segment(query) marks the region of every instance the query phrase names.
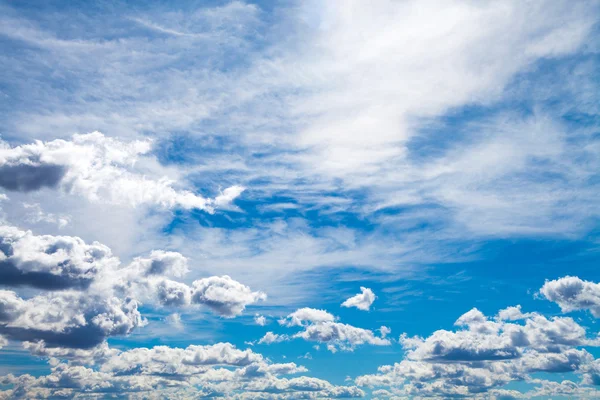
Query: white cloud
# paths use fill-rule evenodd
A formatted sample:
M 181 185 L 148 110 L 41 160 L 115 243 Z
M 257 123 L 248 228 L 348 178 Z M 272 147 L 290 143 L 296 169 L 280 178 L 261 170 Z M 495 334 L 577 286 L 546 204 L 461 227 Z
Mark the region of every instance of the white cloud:
M 250 288 L 236 281 L 225 275 L 220 277 L 215 276 L 194 281 L 192 292 L 192 303 L 205 305 L 221 315 L 228 318 L 241 314 L 247 305 L 263 300 L 266 300 L 267 296 L 264 292 L 252 292 Z
M 111 251 L 108 247 L 96 242 L 89 245 L 79 238 L 66 236 L 35 235 L 30 231 L 24 231 L 12 226 L 0 225 L 0 242 L 3 248 L 0 252 L 0 261 L 3 265 L 0 269 L 0 276 L 5 285 L 28 285 L 49 290 L 54 290 L 70 288 L 85 288 L 104 270 L 114 270 L 119 264 L 119 260 L 112 255 Z
M 583 347 L 600 345 L 597 338 L 589 338 L 585 329 L 570 318 L 560 317 L 549 318 L 537 313 L 523 313 L 520 307 L 511 307 L 500 311 L 495 319 L 487 317 L 475 308 L 460 316 L 456 321 L 457 331 L 437 330 L 426 338 L 401 336 L 400 340 L 405 352 L 404 358 L 392 366 L 380 366 L 377 374 L 361 376 L 356 379 L 357 385 L 378 388 L 390 388 L 396 396 L 442 397 L 467 396 L 480 392 L 483 397 L 502 393 L 494 391 L 512 381 L 532 381 L 532 374 L 539 372 L 551 373 L 578 373 L 589 381 L 593 380 L 595 365 L 594 357 Z M 519 392 L 518 397 L 530 398 L 538 395 L 539 388 L 523 394 Z
M 382 338 L 384 338 L 390 334 L 392 329 L 386 326 L 381 326 L 379 329 L 380 333 Z
M 268 321 L 266 317 L 262 315 L 256 314 L 254 318 L 255 323 L 260 326 L 264 326 L 268 324 Z
M 368 288 L 361 287 L 361 293 L 347 299 L 340 305 L 343 307 L 355 307 L 360 310 L 368 311 L 373 303 L 375 301 L 376 297 L 372 290 Z
M 258 342 L 258 344 L 267 344 L 267 345 L 280 342 L 287 341 L 290 339 L 288 335 L 276 334 L 272 332 L 267 332 Z
M 588 310 L 596 317 L 600 317 L 600 284 L 582 280 L 577 277 L 568 276 L 555 280 L 547 281 L 539 291 L 545 298 L 558 304 L 563 312 L 569 312 L 579 310 Z
M 244 188 L 235 186 L 228 188 L 214 200 L 202 197 L 188 190 L 174 188 L 175 181 L 165 176 L 159 176 L 153 180 L 146 175 L 156 171 L 149 169 L 135 169 L 141 157 L 147 156 L 151 149 L 151 140 L 122 141 L 107 137 L 98 131 L 86 135 L 75 134 L 69 142 L 61 139 L 45 142 L 38 141 L 34 143 L 15 147 L 4 146 L 0 148 L 0 185 L 9 190 L 26 191 L 37 190 L 44 187 L 62 187 L 65 191 L 81 195 L 93 202 L 104 202 L 134 206 L 146 204 L 169 209 L 173 208 L 196 209 L 213 212 L 216 207 L 226 207 L 243 192 Z
M 0 393 L 3 398 L 72 397 L 85 394 L 85 396 L 117 394 L 143 398 L 154 396 L 172 398 L 209 395 L 227 398 L 246 398 L 244 394 L 250 394 L 252 398 L 287 398 L 291 397 L 312 398 L 362 397 L 363 391 L 353 386 L 337 386 L 323 380 L 306 376 L 287 378 L 281 376 L 308 372 L 307 368 L 291 363 L 276 364 L 251 350 L 241 350 L 228 343 L 218 343 L 213 345 L 182 348 L 159 346 L 148 348 L 138 348 L 122 351 L 103 347 L 104 356 L 93 359 L 81 357 L 77 360 L 100 364 L 96 369 L 70 363 L 54 362 L 49 375 L 34 377 L 26 374 L 16 377 L 10 374 L 0 378 L 2 385 L 9 385 L 10 389 Z M 45 348 L 39 347 L 40 355 L 61 357 L 61 351 L 52 350 L 48 353 Z
M 300 338 L 309 341 L 327 344 L 328 351 L 335 352 L 339 350 L 352 351 L 356 346 L 365 344 L 381 346 L 391 345 L 391 342 L 384 337 L 390 332 L 385 326 L 380 329 L 382 336 L 378 337 L 370 330 L 355 327 L 351 325 L 335 322 L 336 317 L 324 310 L 308 308 L 301 308 L 279 320 L 279 324 L 288 327 L 303 327 L 302 331 L 290 336 L 274 334 L 270 331 L 258 342 L 269 344 L 286 340 Z
M 279 320 L 279 324 L 290 327 L 293 326 L 302 326 L 306 323 L 315 323 L 333 321 L 335 320 L 335 317 L 331 314 L 324 310 L 309 308 L 305 307 L 297 310 L 290 314 L 286 317 Z

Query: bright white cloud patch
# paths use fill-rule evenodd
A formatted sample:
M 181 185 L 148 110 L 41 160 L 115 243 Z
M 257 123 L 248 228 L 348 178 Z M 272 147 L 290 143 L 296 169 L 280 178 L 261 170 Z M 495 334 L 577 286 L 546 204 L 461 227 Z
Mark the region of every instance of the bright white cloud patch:
M 264 326 L 268 324 L 268 322 L 266 317 L 262 315 L 256 314 L 254 318 L 255 323 L 260 326 Z
M 600 317 L 600 284 L 583 280 L 577 277 L 568 276 L 555 280 L 547 281 L 539 291 L 545 298 L 558 304 L 564 313 L 578 310 L 588 310 L 596 317 Z
M 169 279 L 168 276 L 181 277 L 189 271 L 187 258 L 178 253 L 159 250 L 152 251 L 148 257 L 137 257 L 129 265 L 121 266 L 120 260 L 112 254 L 109 248 L 99 243 L 87 244 L 80 238 L 67 236 L 35 235 L 30 231 L 23 231 L 11 226 L 1 225 L 0 230 L 0 275 L 3 285 L 10 287 L 28 286 L 47 291 L 24 300 L 13 290 L 0 290 L 0 334 L 18 341 L 43 342 L 44 346 L 85 349 L 101 345 L 108 337 L 130 334 L 133 330 L 146 324 L 138 308 L 142 302 L 173 308 L 204 305 L 222 316 L 229 318 L 240 315 L 247 305 L 266 298 L 264 292 L 254 292 L 248 287 L 227 276 L 206 278 L 194 281 L 192 286 Z
M 390 395 L 401 396 L 446 397 L 467 396 L 471 393 L 485 393 L 490 396 L 510 395 L 516 398 L 534 398 L 548 393 L 551 386 L 561 394 L 565 388 L 555 388 L 556 382 L 531 378 L 531 374 L 542 372 L 547 374 L 571 372 L 580 375 L 588 384 L 597 379 L 597 360 L 584 348 L 589 346 L 596 347 L 600 345 L 598 338 L 588 334 L 587 329 L 568 317 L 556 317 L 548 318 L 535 312 L 522 313 L 520 305 L 499 311 L 496 318 L 489 318 L 475 308 L 460 316 L 455 323 L 457 331 L 439 330 L 424 338 L 402 335 L 399 340 L 405 352 L 405 358 L 393 365 L 381 366 L 377 374 L 361 376 L 355 380 L 358 385 L 381 389 L 387 387 Z M 571 389 L 563 392 L 573 396 L 594 396 L 600 393 L 596 389 L 580 386 L 570 380 L 562 383 Z M 514 380 L 525 380 L 535 384 L 528 393 L 514 392 L 503 392 L 502 386 Z M 548 281 L 542 290 L 547 291 Z
M 376 297 L 372 290 L 368 288 L 361 287 L 361 293 L 349 298 L 340 305 L 343 307 L 355 307 L 359 309 L 359 310 L 368 311 L 373 303 L 375 301 Z
M 250 288 L 232 279 L 229 276 L 211 277 L 193 281 L 192 302 L 205 305 L 211 308 L 220 314 L 226 317 L 233 317 L 242 313 L 246 306 L 261 300 L 266 300 L 267 295 L 263 292 L 252 292 Z
M 324 310 L 308 308 L 303 308 L 295 311 L 279 321 L 280 325 L 288 327 L 302 327 L 303 330 L 292 335 L 282 334 L 276 334 L 269 332 L 259 340 L 258 344 L 269 344 L 276 343 L 293 339 L 302 339 L 309 341 L 327 344 L 327 349 L 334 353 L 340 350 L 351 351 L 357 346 L 365 344 L 379 346 L 386 346 L 392 343 L 384 337 L 390 332 L 385 326 L 380 329 L 381 337 L 377 337 L 371 330 L 360 328 L 347 324 L 336 322 L 336 317 Z
M 216 207 L 226 207 L 243 192 L 244 188 L 240 186 L 233 186 L 227 189 L 215 199 L 205 198 L 188 190 L 175 188 L 176 181 L 165 176 L 159 176 L 153 179 L 147 175 L 154 173 L 147 164 L 145 168 L 136 168 L 143 157 L 148 157 L 151 147 L 151 140 L 122 141 L 108 137 L 99 132 L 87 134 L 75 134 L 70 141 L 58 139 L 46 142 L 38 141 L 34 143 L 15 147 L 11 147 L 5 144 L 0 148 L 0 186 L 8 190 L 29 192 L 46 187 L 61 187 L 66 191 L 84 196 L 93 202 L 104 202 L 134 206 L 145 204 L 166 208 L 198 209 L 213 212 Z
M 291 326 L 302 326 L 306 323 L 318 323 L 323 322 L 334 321 L 335 317 L 327 311 L 305 307 L 297 310 L 290 314 L 286 317 L 279 320 L 279 324 L 290 327 Z

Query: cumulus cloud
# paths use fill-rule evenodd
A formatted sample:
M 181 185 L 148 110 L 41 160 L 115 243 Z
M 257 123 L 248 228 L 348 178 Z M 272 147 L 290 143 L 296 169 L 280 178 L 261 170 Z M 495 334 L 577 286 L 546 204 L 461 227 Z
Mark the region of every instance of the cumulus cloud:
M 262 315 L 256 314 L 254 318 L 255 323 L 260 326 L 264 326 L 268 324 L 268 321 L 266 317 Z
M 351 351 L 357 346 L 366 344 L 380 346 L 390 345 L 392 343 L 384 337 L 391 331 L 385 326 L 380 329 L 381 337 L 378 337 L 370 330 L 360 328 L 347 324 L 336 322 L 336 317 L 324 310 L 309 308 L 301 308 L 279 320 L 280 325 L 288 327 L 302 327 L 304 330 L 292 335 L 282 335 L 269 332 L 262 338 L 260 339 L 259 343 L 269 344 L 294 339 L 304 339 L 304 340 L 327 344 L 327 349 L 334 353 L 340 350 Z
M 563 312 L 569 312 L 579 310 L 588 310 L 596 317 L 600 317 L 600 284 L 583 280 L 577 277 L 567 276 L 556 280 L 547 281 L 540 290 L 540 294 L 549 300 L 558 304 Z
M 360 310 L 368 311 L 373 303 L 375 301 L 376 297 L 372 290 L 368 288 L 361 287 L 361 293 L 349 298 L 340 305 L 343 307 L 355 307 Z
M 0 392 L 0 396 L 12 398 L 73 397 L 80 394 L 104 396 L 114 394 L 145 398 L 154 396 L 172 398 L 200 396 L 215 396 L 225 398 L 244 398 L 244 394 L 249 394 L 251 398 L 286 398 L 290 396 L 301 398 L 333 398 L 362 397 L 365 392 L 353 386 L 337 386 L 323 380 L 306 376 L 287 378 L 281 376 L 308 372 L 306 368 L 292 363 L 275 364 L 252 350 L 241 350 L 228 343 L 218 343 L 213 345 L 178 348 L 159 346 L 148 348 L 136 348 L 125 351 L 106 348 L 98 368 L 93 369 L 82 365 L 58 362 L 53 366 L 49 375 L 34 377 L 26 374 L 16 377 L 10 374 L 0 378 L 0 384 L 12 386 L 6 391 Z M 56 351 L 52 351 L 52 355 L 61 355 Z
M 386 346 L 391 344 L 390 340 L 375 336 L 373 332 L 369 330 L 355 327 L 351 325 L 334 322 L 322 322 L 307 326 L 304 331 L 298 333 L 293 336 L 295 338 L 301 338 L 308 341 L 315 341 L 321 343 L 328 343 L 329 345 L 336 346 L 344 350 L 352 350 L 355 346 L 360 345 L 367 344 L 379 346 Z
M 100 272 L 104 270 L 114 270 L 119 264 L 119 260 L 113 256 L 109 248 L 97 242 L 88 245 L 81 239 L 77 237 L 42 235 L 35 235 L 30 231 L 24 231 L 12 226 L 1 225 L 0 230 L 0 284 L 11 286 L 27 285 L 46 290 L 58 290 L 72 288 L 83 289 L 90 285 Z
M 98 131 L 87 134 L 74 134 L 70 141 L 58 139 L 46 142 L 37 141 L 31 144 L 13 147 L 6 145 L 0 146 L 0 186 L 8 190 L 23 191 L 31 191 L 46 187 L 54 188 L 59 186 L 69 192 L 81 195 L 94 202 L 104 202 L 134 206 L 145 204 L 166 208 L 200 209 L 212 213 L 216 207 L 226 207 L 243 192 L 244 188 L 240 186 L 233 186 L 226 189 L 215 199 L 205 198 L 188 190 L 175 188 L 176 181 L 165 176 L 159 176 L 157 180 L 146 176 L 153 173 L 152 169 L 136 170 L 136 165 L 141 157 L 148 157 L 152 144 L 150 140 L 135 140 L 127 142 L 107 137 Z
M 247 305 L 266 299 L 267 295 L 263 292 L 253 292 L 249 287 L 242 284 L 225 275 L 220 277 L 215 276 L 194 281 L 192 285 L 192 303 L 205 305 L 224 317 L 229 318 L 233 317 L 242 313 Z
M 25 299 L 12 290 L 0 290 L 0 336 L 29 343 L 28 348 L 40 354 L 54 352 L 75 358 L 86 358 L 82 353 L 60 352 L 55 348 L 89 349 L 99 346 L 109 337 L 129 334 L 146 323 L 138 308 L 141 303 L 172 308 L 203 305 L 220 315 L 229 318 L 240 315 L 247 305 L 266 298 L 265 293 L 257 292 L 227 276 L 206 278 L 194 281 L 192 286 L 167 278 L 184 276 L 189 270 L 187 258 L 179 253 L 156 250 L 144 257 L 136 257 L 130 264 L 122 266 L 120 260 L 112 254 L 109 248 L 97 242 L 86 244 L 81 238 L 66 236 L 38 235 L 10 226 L 0 225 L 0 285 L 11 287 L 29 286 L 43 291 Z M 99 358 L 96 354 L 87 358 Z
M 258 342 L 258 344 L 265 344 L 269 345 L 270 344 L 277 343 L 290 340 L 290 336 L 283 334 L 276 334 L 272 332 L 267 332 Z
M 302 326 L 308 323 L 317 323 L 321 322 L 334 321 L 335 317 L 327 311 L 318 309 L 309 308 L 305 307 L 297 310 L 287 316 L 283 318 L 278 321 L 280 325 L 289 326 L 287 327 L 296 326 Z
M 390 387 L 396 395 L 408 396 L 439 397 L 469 396 L 475 393 L 485 393 L 489 395 L 511 381 L 531 379 L 531 374 L 538 372 L 553 373 L 575 372 L 592 381 L 594 358 L 584 347 L 599 345 L 598 338 L 589 338 L 585 329 L 570 318 L 562 317 L 549 318 L 537 313 L 523 313 L 520 306 L 500 310 L 496 318 L 491 318 L 474 308 L 458 318 L 455 324 L 456 330 L 437 330 L 426 338 L 401 336 L 400 342 L 405 351 L 405 358 L 393 365 L 381 366 L 377 374 L 361 376 L 356 379 L 357 385 L 381 388 Z
M 0 332 L 7 337 L 21 341 L 34 341 L 43 340 L 47 345 L 78 348 L 88 348 L 101 344 L 107 337 L 117 335 L 127 335 L 135 328 L 144 325 L 144 321 L 138 309 L 138 303 L 135 299 L 129 298 L 122 299 L 110 296 L 102 296 L 88 293 L 65 291 L 39 295 L 27 300 L 21 298 L 14 291 L 0 290 Z

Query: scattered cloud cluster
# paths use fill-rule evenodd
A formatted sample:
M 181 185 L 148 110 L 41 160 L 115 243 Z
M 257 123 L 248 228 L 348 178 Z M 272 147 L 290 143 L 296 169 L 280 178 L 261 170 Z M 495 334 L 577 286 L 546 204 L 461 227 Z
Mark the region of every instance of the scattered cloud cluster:
M 266 299 L 266 293 L 256 292 L 227 276 L 216 276 L 195 280 L 190 287 L 169 277 L 183 277 L 188 271 L 187 259 L 178 253 L 155 250 L 147 257 L 138 257 L 128 265 L 122 266 L 119 259 L 112 254 L 109 248 L 97 242 L 89 245 L 79 238 L 66 236 L 36 235 L 31 232 L 4 225 L 0 227 L 0 275 L 3 287 L 33 287 L 42 292 L 24 300 L 13 290 L 0 290 L 0 333 L 4 338 L 28 342 L 43 342 L 44 346 L 86 349 L 101 345 L 108 337 L 129 334 L 136 328 L 144 326 L 146 322 L 139 311 L 139 304 L 144 303 L 172 308 L 197 305 L 205 306 L 221 316 L 231 318 L 240 315 L 247 305 Z
M 11 385 L 10 389 L 0 392 L 0 398 L 22 399 L 73 397 L 81 396 L 92 397 L 113 396 L 137 398 L 190 398 L 268 398 L 272 399 L 303 398 L 339 398 L 362 397 L 365 393 L 355 386 L 336 386 L 324 380 L 306 376 L 286 378 L 287 375 L 306 373 L 307 369 L 294 363 L 275 364 L 252 350 L 241 350 L 228 343 L 218 343 L 213 345 L 178 348 L 159 346 L 151 348 L 136 348 L 125 351 L 114 350 L 106 356 L 99 368 L 91 368 L 69 362 L 56 362 L 48 375 L 36 377 L 26 374 L 18 376 L 8 375 L 0 378 L 0 385 Z
M 491 318 L 474 308 L 458 318 L 455 324 L 456 330 L 437 330 L 427 337 L 409 337 L 403 334 L 399 340 L 405 352 L 404 360 L 392 365 L 381 366 L 377 374 L 360 376 L 354 381 L 360 386 L 375 388 L 373 392 L 381 398 L 397 396 L 413 396 L 438 398 L 459 397 L 487 398 L 494 395 L 503 398 L 533 398 L 547 394 L 594 398 L 600 391 L 586 385 L 597 385 L 597 361 L 586 348 L 600 346 L 598 337 L 589 335 L 586 328 L 577 323 L 573 318 L 560 316 L 549 318 L 538 313 L 522 313 L 520 305 L 499 311 L 495 317 Z M 554 374 L 573 373 L 581 376 L 581 383 L 566 381 L 561 383 L 550 380 L 537 379 L 535 373 Z M 581 282 L 578 278 L 567 277 L 555 281 L 547 282 L 540 291 L 549 294 L 549 288 Z M 508 391 L 503 387 L 511 381 L 522 381 L 532 385 L 531 392 Z M 560 299 L 556 302 L 565 310 Z
M 284 334 L 277 334 L 270 331 L 265 334 L 258 342 L 260 344 L 271 344 L 296 339 L 303 339 L 310 342 L 316 342 L 320 344 L 326 344 L 328 350 L 335 353 L 339 350 L 351 351 L 357 346 L 365 344 L 379 346 L 386 346 L 391 344 L 391 341 L 385 338 L 389 331 L 387 327 L 380 328 L 381 337 L 376 336 L 371 330 L 355 327 L 351 325 L 337 322 L 335 316 L 324 310 L 309 308 L 301 308 L 279 320 L 279 324 L 286 327 L 302 327 L 303 330 L 292 335 Z

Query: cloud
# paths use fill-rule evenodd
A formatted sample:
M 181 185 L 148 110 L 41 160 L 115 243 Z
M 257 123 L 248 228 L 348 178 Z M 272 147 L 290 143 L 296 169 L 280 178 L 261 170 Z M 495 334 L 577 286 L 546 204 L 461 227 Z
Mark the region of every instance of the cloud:
M 384 338 L 390 334 L 391 332 L 391 328 L 385 326 L 381 326 L 379 329 L 380 333 L 382 338 Z
M 54 346 L 80 348 L 90 348 L 100 344 L 109 336 L 130 334 L 134 328 L 145 325 L 144 321 L 138 310 L 138 303 L 133 299 L 127 298 L 123 299 L 109 296 L 100 296 L 89 293 L 65 291 L 39 295 L 27 300 L 21 298 L 13 291 L 0 290 L 0 333 L 11 339 L 22 341 L 44 341 L 47 345 Z
M 538 313 L 523 313 L 520 306 L 500 310 L 497 318 L 489 318 L 475 308 L 465 313 L 456 320 L 456 331 L 438 330 L 426 338 L 401 336 L 400 342 L 404 349 L 404 358 L 392 366 L 381 366 L 378 373 L 358 377 L 355 381 L 358 385 L 376 388 L 390 388 L 397 396 L 448 397 L 470 396 L 476 393 L 491 395 L 498 389 L 512 381 L 532 380 L 531 375 L 538 372 L 550 373 L 577 373 L 592 382 L 595 362 L 594 357 L 584 347 L 600 345 L 597 338 L 588 338 L 586 329 L 567 317 L 548 318 Z M 522 395 L 528 398 L 535 395 L 534 391 Z
M 219 343 L 214 345 L 204 346 L 190 346 L 184 349 L 157 346 L 150 349 L 139 348 L 123 352 L 102 365 L 102 371 L 118 375 L 155 375 L 159 376 L 172 375 L 190 375 L 204 372 L 206 366 L 228 366 L 241 367 L 263 361 L 263 357 L 249 350 L 240 350 L 228 343 Z
M 307 326 L 304 331 L 298 333 L 293 336 L 295 338 L 301 338 L 308 341 L 315 341 L 321 343 L 327 343 L 331 345 L 336 346 L 344 350 L 351 350 L 356 346 L 366 344 L 380 346 L 386 346 L 392 344 L 388 339 L 376 337 L 372 331 L 356 327 L 346 324 L 334 322 L 322 322 Z
M 375 301 L 376 297 L 372 290 L 368 288 L 361 287 L 361 293 L 349 298 L 340 305 L 343 307 L 355 307 L 360 310 L 368 311 L 373 303 Z
M 540 290 L 540 294 L 550 301 L 557 303 L 563 312 L 569 312 L 579 310 L 588 310 L 596 317 L 600 317 L 600 284 L 582 280 L 577 277 L 567 276 L 556 280 L 547 281 Z
M 0 186 L 8 190 L 13 191 L 28 192 L 38 190 L 45 187 L 52 188 L 56 188 L 66 173 L 66 169 L 63 165 L 43 164 L 37 164 L 31 160 L 27 160 L 24 162 L 15 163 L 5 162 L 0 165 Z
M 380 346 L 390 345 L 392 343 L 384 337 L 389 332 L 386 327 L 382 327 L 381 331 L 382 337 L 378 337 L 370 330 L 355 327 L 351 325 L 335 322 L 336 317 L 324 310 L 308 308 L 300 308 L 279 321 L 280 325 L 288 327 L 303 327 L 302 331 L 292 335 L 281 335 L 268 332 L 258 343 L 270 344 L 297 338 L 320 343 L 326 343 L 329 350 L 335 352 L 339 350 L 352 351 L 356 346 L 366 344 Z
M 290 336 L 283 334 L 275 334 L 272 332 L 267 332 L 258 342 L 258 344 L 264 344 L 271 345 L 269 344 L 277 343 L 290 340 Z
M 305 307 L 297 310 L 290 314 L 286 317 L 281 319 L 278 321 L 280 325 L 291 327 L 292 326 L 302 326 L 306 323 L 315 323 L 333 321 L 335 320 L 335 317 L 331 314 L 324 310 L 309 308 Z
M 0 150 L 0 185 L 8 190 L 31 191 L 46 187 L 56 187 L 60 185 L 65 191 L 83 196 L 91 201 L 134 206 L 146 204 L 162 208 L 200 209 L 212 213 L 216 207 L 226 207 L 243 192 L 244 188 L 240 186 L 233 186 L 227 189 L 215 199 L 207 199 L 188 190 L 174 188 L 175 181 L 165 176 L 160 176 L 156 179 L 148 178 L 148 174 L 160 173 L 156 165 L 151 167 L 149 153 L 153 145 L 150 140 L 123 141 L 107 137 L 99 132 L 72 135 L 71 141 L 58 139 L 46 142 L 38 141 L 34 143 L 15 147 L 3 146 Z M 136 169 L 140 164 L 147 168 Z M 149 160 L 140 160 L 144 156 Z
M 365 392 L 353 386 L 336 386 L 324 380 L 306 376 L 287 378 L 281 376 L 308 372 L 306 368 L 292 363 L 276 364 L 251 350 L 241 350 L 228 343 L 218 343 L 213 345 L 176 348 L 165 346 L 157 346 L 150 348 L 135 348 L 124 351 L 106 348 L 103 357 L 95 360 L 100 365 L 94 369 L 70 363 L 56 362 L 51 369 L 50 374 L 37 377 L 25 374 L 18 377 L 9 374 L 0 378 L 0 383 L 11 387 L 0 394 L 10 398 L 66 397 L 114 394 L 145 397 L 152 396 L 167 397 L 214 396 L 226 398 L 289 398 L 289 396 L 303 398 L 333 398 L 362 397 Z M 50 354 L 60 355 L 55 351 Z
M 233 317 L 242 313 L 247 305 L 263 300 L 267 298 L 266 294 L 262 292 L 252 292 L 250 288 L 236 281 L 225 275 L 220 277 L 215 276 L 193 281 L 192 303 L 205 305 L 224 317 L 229 318 Z
M 86 289 L 101 271 L 115 269 L 119 264 L 119 260 L 113 256 L 109 248 L 96 242 L 88 246 L 81 238 L 65 236 L 35 235 L 30 231 L 23 231 L 13 226 L 1 225 L 0 230 L 0 280 L 3 285 L 14 286 L 26 285 L 47 290 L 58 290 L 71 288 L 78 289 Z
M 88 349 L 101 345 L 108 337 L 127 335 L 146 324 L 137 307 L 143 302 L 149 305 L 176 308 L 204 305 L 227 319 L 241 314 L 247 305 L 266 298 L 264 292 L 256 292 L 227 276 L 204 278 L 193 282 L 192 286 L 172 280 L 167 277 L 182 277 L 189 271 L 187 258 L 179 253 L 159 250 L 152 251 L 147 257 L 137 257 L 128 265 L 122 266 L 120 260 L 114 256 L 108 247 L 96 242 L 88 245 L 79 237 L 39 235 L 10 226 L 0 225 L 0 270 L 1 284 L 10 287 L 30 286 L 43 291 L 25 299 L 11 290 L 0 290 L 0 335 L 19 341 L 37 343 L 28 346 L 32 351 L 50 353 L 57 350 L 40 350 L 50 348 Z M 99 358 L 96 356 L 65 352 L 76 358 Z
M 255 323 L 260 326 L 264 326 L 268 324 L 269 322 L 266 318 L 266 317 L 262 315 L 256 314 L 254 318 Z

